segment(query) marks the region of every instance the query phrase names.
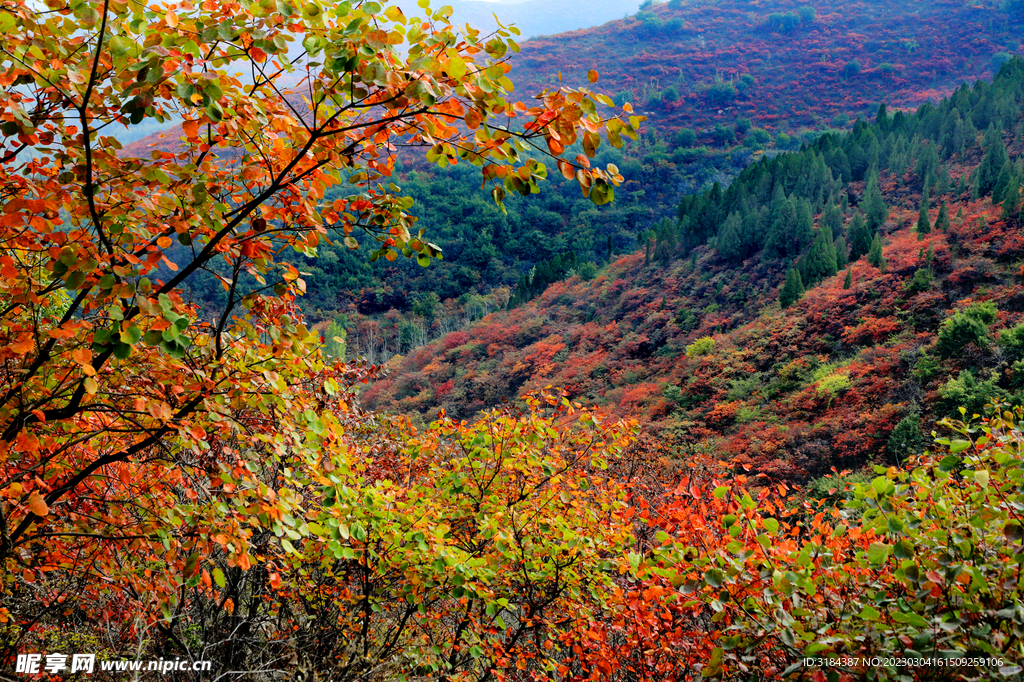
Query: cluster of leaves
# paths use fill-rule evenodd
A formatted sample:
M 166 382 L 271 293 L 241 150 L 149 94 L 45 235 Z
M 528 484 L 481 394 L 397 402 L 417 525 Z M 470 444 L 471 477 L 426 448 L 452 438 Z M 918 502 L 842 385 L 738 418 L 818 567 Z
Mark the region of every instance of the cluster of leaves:
M 725 480 L 694 471 L 668 492 L 637 505 L 652 543 L 650 551 L 632 556 L 637 581 L 624 599 L 634 616 L 618 627 L 624 634 L 601 644 L 638 679 L 781 679 L 848 680 L 1013 679 L 1024 670 L 1019 635 L 1023 595 L 1017 578 L 1024 551 L 1019 504 L 1024 485 L 1021 475 L 1024 409 L 997 413 L 983 422 L 944 421 L 954 438 L 939 438 L 935 451 L 911 458 L 906 468 L 876 467 L 873 477 L 863 482 L 846 480 L 845 500 L 835 508 L 810 500 L 795 505 L 786 488 L 741 475 Z

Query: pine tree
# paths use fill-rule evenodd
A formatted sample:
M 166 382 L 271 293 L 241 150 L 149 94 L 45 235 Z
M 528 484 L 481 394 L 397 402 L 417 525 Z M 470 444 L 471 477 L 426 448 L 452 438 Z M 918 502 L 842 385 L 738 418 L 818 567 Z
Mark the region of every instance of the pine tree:
M 858 210 L 854 215 L 849 227 L 850 241 L 850 253 L 849 260 L 855 261 L 869 252 L 872 243 L 871 239 L 872 235 L 861 213 Z
M 922 196 L 919 211 L 917 226 L 917 231 L 919 239 L 931 232 L 931 224 L 930 224 L 928 211 L 929 207 L 929 198 L 926 191 Z
M 842 213 L 834 201 L 830 200 L 823 211 L 819 223 L 822 225 L 827 225 L 835 236 L 842 236 L 843 230 Z
M 885 266 L 885 260 L 882 252 L 882 248 L 879 235 L 875 234 L 867 257 L 868 263 L 876 267 L 881 271 L 884 272 Z
M 835 241 L 837 271 L 846 267 L 849 261 L 848 253 L 849 253 L 845 237 L 841 236 Z
M 780 293 L 780 304 L 782 308 L 787 308 L 801 298 L 804 292 L 804 288 L 799 271 L 795 268 L 790 267 L 787 271 L 785 282 Z
M 849 266 L 847 269 L 845 280 L 844 278 L 843 288 L 847 290 L 851 288 L 853 284 L 852 270 Z
M 946 232 L 950 229 L 950 221 L 949 212 L 947 204 L 943 202 L 940 207 L 934 226 L 937 231 Z
M 807 246 L 813 243 L 815 237 L 813 213 L 809 201 L 801 199 L 797 201 L 796 212 L 796 221 L 794 237 L 795 244 L 793 251 L 796 253 L 803 251 Z
M 1014 181 L 1004 193 L 1002 203 L 1004 220 L 1010 220 L 1018 216 L 1017 209 L 1020 202 L 1019 182 Z
M 877 172 L 872 172 L 867 181 L 865 195 L 865 212 L 869 231 L 874 233 L 884 224 L 888 217 L 889 209 L 885 203 L 880 191 Z
M 831 230 L 826 226 L 822 226 L 818 230 L 813 243 L 803 262 L 802 273 L 802 279 L 808 286 L 837 273 L 836 252 L 832 237 Z
M 978 175 L 977 188 L 979 196 L 989 195 L 996 186 L 1007 163 L 1009 158 L 1000 130 L 992 123 L 985 135 L 986 154 L 977 170 Z
M 1005 195 L 1010 186 L 1016 182 L 1013 172 L 1013 165 L 1008 159 L 1004 164 L 998 176 L 995 186 L 993 187 L 991 195 L 993 204 L 999 204 L 1003 203 Z
M 735 212 L 729 214 L 722 226 L 717 241 L 717 250 L 722 257 L 733 261 L 741 261 L 745 253 L 741 219 L 739 213 Z

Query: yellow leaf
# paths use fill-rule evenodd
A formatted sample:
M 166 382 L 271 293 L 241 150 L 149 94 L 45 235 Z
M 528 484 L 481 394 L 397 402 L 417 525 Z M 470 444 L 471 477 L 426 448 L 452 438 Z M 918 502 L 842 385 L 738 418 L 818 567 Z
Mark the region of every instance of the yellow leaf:
M 450 48 L 447 52 L 449 60 L 446 70 L 447 72 L 452 78 L 459 79 L 466 75 L 467 65 L 455 49 Z
M 46 502 L 38 491 L 34 491 L 29 495 L 28 505 L 31 512 L 37 516 L 42 517 L 48 516 L 49 508 Z

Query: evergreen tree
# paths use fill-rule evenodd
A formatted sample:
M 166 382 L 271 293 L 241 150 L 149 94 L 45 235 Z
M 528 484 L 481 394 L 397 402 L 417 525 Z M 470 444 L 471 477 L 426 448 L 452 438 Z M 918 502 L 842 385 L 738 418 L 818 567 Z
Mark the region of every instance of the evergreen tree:
M 1013 165 L 1008 159 L 1004 164 L 992 192 L 992 200 L 993 204 L 1001 204 L 1004 200 L 1004 196 L 1011 184 L 1015 184 L 1016 181 L 1013 172 Z
M 869 232 L 874 233 L 884 224 L 888 217 L 889 209 L 885 203 L 880 191 L 877 172 L 872 172 L 867 181 L 865 195 L 865 212 L 867 221 L 867 225 Z
M 1004 220 L 1010 220 L 1018 216 L 1017 209 L 1020 202 L 1019 182 L 1014 181 L 1004 193 L 1002 203 Z
M 996 186 L 1007 163 L 1009 158 L 1000 130 L 992 123 L 985 135 L 986 154 L 977 170 L 977 186 L 978 196 L 990 195 Z
M 929 207 L 929 198 L 927 192 L 922 195 L 917 224 L 917 231 L 919 238 L 923 237 L 931 232 L 931 225 L 929 219 L 929 215 L 928 211 Z
M 867 258 L 868 263 L 876 267 L 881 271 L 884 272 L 885 266 L 885 260 L 882 252 L 882 248 L 879 235 L 875 234 L 870 247 Z
M 785 282 L 780 293 L 780 304 L 782 308 L 787 308 L 801 298 L 804 292 L 804 288 L 799 271 L 795 268 L 791 267 L 787 271 Z
M 854 215 L 849 227 L 850 241 L 850 251 L 849 260 L 855 261 L 869 252 L 872 242 L 872 234 L 859 210 Z
M 834 236 L 842 236 L 843 230 L 842 214 L 839 208 L 834 202 L 830 200 L 823 211 L 819 221 L 821 225 L 829 226 Z
M 876 126 L 883 131 L 888 130 L 890 122 L 887 113 L 887 109 L 885 104 L 883 101 L 879 106 L 876 116 L 875 123 Z
M 915 170 L 915 173 L 922 182 L 924 182 L 937 171 L 940 163 L 938 153 L 934 144 L 926 143 L 924 148 L 919 156 Z
M 742 231 L 742 220 L 739 213 L 733 211 L 727 218 L 721 227 L 717 242 L 717 250 L 722 257 L 737 262 L 742 260 L 745 255 L 744 241 Z
M 934 226 L 937 231 L 946 232 L 950 229 L 950 220 L 948 207 L 945 201 L 943 202 L 940 207 Z
M 826 226 L 822 226 L 818 230 L 814 241 L 803 262 L 801 270 L 802 274 L 802 279 L 808 286 L 837 273 L 836 252 L 832 237 L 831 230 Z
M 802 252 L 808 245 L 812 244 L 815 239 L 813 212 L 809 201 L 801 199 L 797 201 L 796 212 L 796 221 L 793 252 L 796 253 Z
M 795 232 L 797 217 L 796 203 L 790 198 L 785 200 L 778 211 L 773 211 L 773 218 L 766 239 L 766 251 L 769 256 L 784 256 L 794 253 L 792 249 L 794 244 L 793 236 Z
M 849 266 L 847 269 L 845 280 L 844 278 L 843 288 L 847 290 L 851 288 L 853 284 L 852 270 Z
M 845 238 L 841 236 L 835 241 L 837 271 L 846 267 L 849 261 L 849 250 Z

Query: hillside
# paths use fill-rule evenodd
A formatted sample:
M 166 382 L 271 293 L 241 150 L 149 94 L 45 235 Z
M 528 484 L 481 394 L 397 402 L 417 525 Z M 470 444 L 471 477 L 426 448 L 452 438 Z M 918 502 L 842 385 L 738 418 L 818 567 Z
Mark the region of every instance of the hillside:
M 443 265 L 425 270 L 410 261 L 370 264 L 341 244 L 320 246 L 321 258 L 295 263 L 308 273 L 310 295 L 301 302 L 312 321 L 346 327 L 355 339 L 364 316 L 397 315 L 400 319 L 380 322 L 390 336 L 379 354 L 366 342 L 357 350 L 385 358 L 446 330 L 428 327 L 401 336 L 399 325 L 423 325 L 422 309 L 445 306 L 454 318 L 477 318 L 481 297 L 502 298 L 530 272 L 567 259 L 600 267 L 611 255 L 636 250 L 644 233 L 674 213 L 679 197 L 734 178 L 749 163 L 810 141 L 823 129 L 843 125 L 885 100 L 892 106 L 909 106 L 947 92 L 959 82 L 987 76 L 1000 61 L 1021 48 L 1016 42 L 1024 15 L 1001 9 L 1002 3 L 923 2 L 914 4 L 751 2 L 724 0 L 648 6 L 637 15 L 583 31 L 525 41 L 520 55 L 510 55 L 517 95 L 524 97 L 556 82 L 561 71 L 564 84 L 577 85 L 591 65 L 602 74 L 597 86 L 622 101 L 630 99 L 650 117 L 641 140 L 622 149 L 600 148 L 597 162 L 617 164 L 625 180 L 613 205 L 594 208 L 556 174 L 551 174 L 541 194 L 523 202 L 508 202 L 508 216 L 498 211 L 465 164 L 443 170 L 400 162 L 395 180 L 419 207 L 442 198 L 453 210 L 420 215 L 419 225 L 446 254 Z M 220 288 L 210 276 L 189 283 L 191 295 L 213 310 L 222 305 Z M 127 146 L 124 153 L 148 157 L 154 145 L 173 144 L 171 137 L 151 137 Z M 323 199 L 329 203 L 349 190 L 337 186 Z M 845 67 L 855 60 L 862 66 L 857 74 Z
M 1010 3 L 925 0 L 918 2 L 840 2 L 832 0 L 775 0 L 771 2 L 711 1 L 674 2 L 649 4 L 636 15 L 588 30 L 530 40 L 514 63 L 513 78 L 525 93 L 544 86 L 561 75 L 568 84 L 585 84 L 588 69 L 599 70 L 603 88 L 635 103 L 663 136 L 682 127 L 696 128 L 705 142 L 714 142 L 715 125 L 733 126 L 738 118 L 749 118 L 753 125 L 778 134 L 843 124 L 859 115 L 872 114 L 881 100 L 892 108 L 913 107 L 928 99 L 937 99 L 961 84 L 994 72 L 1010 54 L 1019 52 L 1024 15 Z
M 994 84 L 960 88 L 952 99 L 907 117 L 900 113 L 841 137 L 827 135 L 805 151 L 754 165 L 725 192 L 717 188 L 680 204 L 681 219 L 652 236 L 648 250 L 621 257 L 587 282 L 576 275 L 548 287 L 539 298 L 511 310 L 492 313 L 480 322 L 389 362 L 390 376 L 374 385 L 363 397 L 370 406 L 433 417 L 442 406 L 451 416 L 470 417 L 484 407 L 549 384 L 566 389 L 574 399 L 601 404 L 620 414 L 642 416 L 657 433 L 680 448 L 704 447 L 716 440 L 716 452 L 790 480 L 804 480 L 880 457 L 894 460 L 919 447 L 928 424 L 962 406 L 978 413 L 990 398 L 1022 400 L 1017 340 L 1024 307 L 1020 276 L 1024 248 L 1019 211 L 1024 129 L 1021 113 L 1024 60 L 1007 63 Z M 808 281 L 807 295 L 786 309 L 779 308 L 779 288 L 790 267 Z M 824 271 L 815 272 L 814 253 L 835 224 L 832 259 Z M 928 187 L 927 224 L 919 224 L 922 192 Z M 700 218 L 712 212 L 712 232 L 701 233 Z M 873 214 L 874 178 L 884 209 Z M 877 237 L 883 259 L 868 253 Z M 903 443 L 890 438 L 900 422 Z M 804 213 L 808 234 L 799 234 Z

